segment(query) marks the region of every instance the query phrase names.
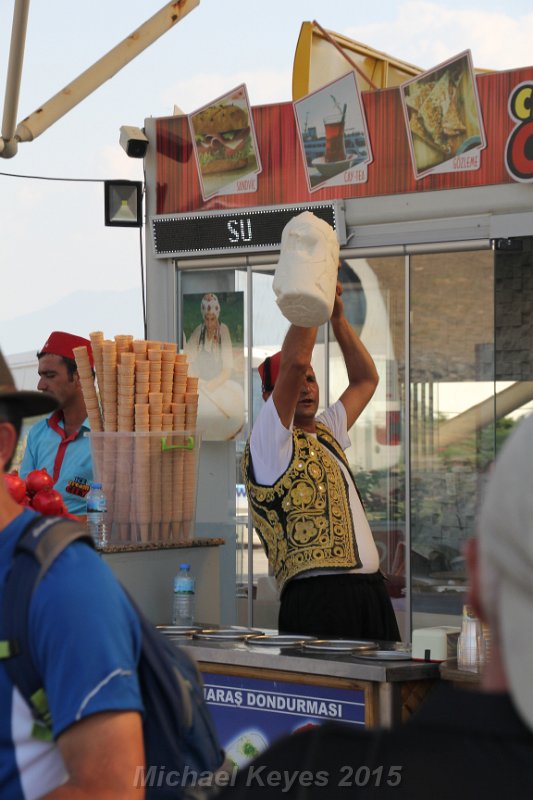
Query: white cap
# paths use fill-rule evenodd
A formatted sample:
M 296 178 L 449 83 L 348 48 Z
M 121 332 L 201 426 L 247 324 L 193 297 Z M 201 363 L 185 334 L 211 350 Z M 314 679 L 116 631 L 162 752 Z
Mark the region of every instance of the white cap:
M 482 605 L 491 626 L 495 626 L 509 685 L 509 689 L 517 711 L 533 731 L 533 451 L 533 416 L 528 416 L 511 433 L 497 458 L 487 485 L 478 520 L 478 530 Z

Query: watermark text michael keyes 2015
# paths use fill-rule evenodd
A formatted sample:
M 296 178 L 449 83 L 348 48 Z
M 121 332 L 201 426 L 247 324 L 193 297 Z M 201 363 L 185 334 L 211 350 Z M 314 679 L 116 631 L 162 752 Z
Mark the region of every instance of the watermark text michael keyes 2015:
M 313 786 L 322 787 L 334 786 L 346 788 L 370 786 L 398 786 L 401 781 L 402 765 L 378 765 L 373 767 L 348 765 L 341 766 L 334 771 L 322 770 L 276 770 L 262 766 L 250 766 L 239 768 L 235 767 L 231 770 L 222 770 L 215 773 L 193 771 L 187 767 L 181 772 L 163 767 L 137 767 L 133 785 L 147 787 L 206 787 L 215 786 L 220 788 L 235 785 L 239 775 L 239 784 L 254 788 L 277 788 L 286 793 L 294 786 L 309 787 Z

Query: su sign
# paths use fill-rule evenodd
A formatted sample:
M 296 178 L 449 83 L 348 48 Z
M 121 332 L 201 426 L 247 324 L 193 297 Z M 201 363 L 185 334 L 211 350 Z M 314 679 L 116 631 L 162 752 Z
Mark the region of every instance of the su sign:
M 513 179 L 522 182 L 533 182 L 533 84 L 529 82 L 523 82 L 515 87 L 509 98 L 508 109 L 511 119 L 516 123 L 507 141 L 505 155 L 505 162 L 507 170 Z

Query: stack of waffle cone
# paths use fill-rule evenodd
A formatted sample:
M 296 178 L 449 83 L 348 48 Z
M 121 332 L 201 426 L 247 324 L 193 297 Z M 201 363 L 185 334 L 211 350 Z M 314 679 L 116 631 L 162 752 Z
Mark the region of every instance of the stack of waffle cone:
M 184 434 L 180 435 L 173 435 L 173 441 L 176 447 L 172 452 L 172 479 L 174 490 L 172 501 L 172 530 L 173 538 L 178 541 L 182 541 L 183 513 L 183 486 L 184 464 L 184 454 L 183 445 L 185 437 Z M 177 433 L 185 431 L 185 412 L 184 403 L 172 403 L 171 409 L 173 424 L 173 430 Z
M 152 538 L 160 539 L 160 527 L 162 516 L 162 493 L 161 478 L 162 464 L 161 441 L 160 437 L 152 436 L 150 440 L 151 495 L 152 512 L 151 516 L 152 528 Z M 149 419 L 151 432 L 162 432 L 162 395 L 159 391 L 149 392 Z M 148 351 L 151 353 L 157 351 Z
M 125 335 L 114 336 L 116 356 L 116 382 L 117 390 L 116 395 L 117 433 L 128 434 L 133 433 L 134 423 L 135 379 L 135 354 L 129 350 L 133 337 Z M 131 539 L 131 527 L 132 517 L 131 504 L 132 495 L 131 491 L 134 459 L 133 454 L 133 440 L 131 436 L 126 435 L 117 437 L 116 483 L 117 489 L 115 497 L 115 517 L 118 539 L 122 541 Z
M 102 385 L 99 384 L 100 392 L 102 402 L 104 421 L 104 429 L 107 433 L 117 431 L 117 362 L 116 345 L 114 341 L 110 340 L 104 340 L 102 344 Z
M 189 377 L 186 356 L 177 352 L 176 343 L 138 340 L 128 335 L 116 335 L 113 340 L 105 340 L 103 332 L 90 333 L 95 359 L 95 369 L 100 397 L 101 413 L 93 381 L 82 386 L 93 430 L 109 433 L 102 441 L 102 482 L 108 498 L 108 506 L 113 504 L 112 539 L 153 541 L 170 539 L 187 541 L 191 535 L 195 509 L 197 443 L 194 436 L 184 435 L 196 429 L 198 398 L 197 379 Z M 79 368 L 85 379 L 89 377 L 84 360 L 84 354 L 80 354 Z
M 124 334 L 117 334 L 114 338 L 116 344 L 117 356 L 117 363 L 120 364 L 122 360 L 122 353 L 126 353 L 131 352 L 132 348 L 133 336 Z
M 99 432 L 103 430 L 102 419 L 99 402 L 94 382 L 92 368 L 90 363 L 88 351 L 86 345 L 72 349 L 75 359 L 84 399 L 90 424 L 92 430 Z
M 184 504 L 183 498 L 185 451 L 183 447 L 185 436 L 178 437 L 178 448 L 174 451 L 173 480 L 175 491 L 173 502 L 173 534 L 175 539 L 183 541 Z M 185 401 L 188 367 L 186 354 L 176 354 L 174 365 L 173 394 L 172 398 L 171 411 L 173 415 L 173 425 L 174 431 L 186 431 Z
M 149 434 L 150 428 L 148 400 L 147 402 L 135 403 L 134 409 L 135 431 L 139 434 L 134 439 L 134 449 L 133 486 L 135 487 L 134 500 L 132 504 L 132 520 L 138 524 L 139 536 L 140 540 L 145 542 L 150 540 L 151 515 L 151 501 L 150 492 L 151 482 L 150 449 L 150 439 Z
M 162 428 L 166 435 L 163 438 L 164 445 L 161 449 L 161 530 L 160 535 L 162 540 L 166 540 L 172 538 L 173 504 L 174 488 L 173 481 L 173 450 L 166 447 L 168 440 L 172 441 L 172 436 L 167 434 L 173 432 L 173 416 L 171 412 L 167 412 L 162 414 Z
M 134 428 L 135 380 L 135 353 L 122 351 L 120 355 L 120 361 L 117 365 L 117 430 L 120 432 L 133 432 Z
M 161 352 L 161 380 L 160 387 L 163 398 L 163 412 L 167 414 L 170 413 L 170 406 L 172 402 L 173 395 L 174 375 L 174 366 L 176 354 L 167 349 Z
M 101 331 L 90 332 L 89 336 L 91 343 L 92 350 L 97 383 L 100 396 L 100 403 L 102 400 L 102 393 L 104 384 L 103 369 L 103 349 L 104 333 Z
M 196 494 L 196 449 L 185 451 L 183 477 L 183 527 L 182 532 L 184 541 L 189 542 L 192 538 L 194 523 L 195 500 Z M 195 430 L 197 425 L 198 401 L 198 377 L 188 377 L 186 382 L 185 403 L 185 426 L 188 431 Z

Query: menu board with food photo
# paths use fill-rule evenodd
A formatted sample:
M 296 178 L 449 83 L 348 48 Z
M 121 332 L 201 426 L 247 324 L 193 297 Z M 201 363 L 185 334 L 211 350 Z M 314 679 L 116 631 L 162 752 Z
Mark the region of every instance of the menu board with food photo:
M 400 86 L 401 95 L 415 177 L 420 178 L 428 174 L 480 169 L 480 152 L 486 145 L 476 81 L 470 51 L 464 52 L 429 71 L 410 80 Z
M 189 115 L 189 121 L 200 182 L 202 195 L 205 200 L 215 195 L 253 192 L 257 190 L 257 175 L 262 171 L 250 106 L 245 85 L 240 85 L 230 92 Z
M 329 186 L 367 182 L 367 166 L 372 160 L 372 156 L 366 121 L 359 91 L 354 73 L 350 72 L 344 76 L 293 103 L 302 154 L 306 164 L 306 173 L 309 191 Z

